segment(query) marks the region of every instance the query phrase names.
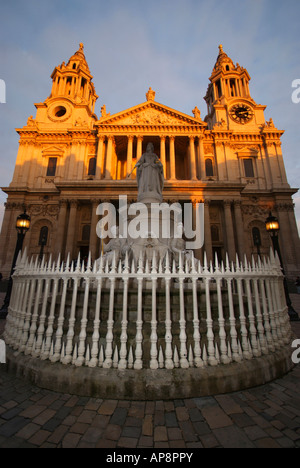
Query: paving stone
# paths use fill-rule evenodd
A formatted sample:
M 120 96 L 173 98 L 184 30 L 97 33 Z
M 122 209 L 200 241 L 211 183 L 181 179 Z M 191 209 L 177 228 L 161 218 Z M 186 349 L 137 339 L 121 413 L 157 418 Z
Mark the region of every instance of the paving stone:
M 16 437 L 27 440 L 31 438 L 35 433 L 41 429 L 42 428 L 38 425 L 33 423 L 29 423 L 18 432 L 16 433 Z
M 28 424 L 29 420 L 19 416 L 18 416 L 3 424 L 0 428 L 0 435 L 2 435 L 6 437 L 10 437 L 14 435 L 18 432 L 25 426 Z
M 159 427 L 155 427 L 154 432 L 154 441 L 157 442 L 164 442 L 168 441 L 168 436 L 166 427 L 162 426 L 157 426 Z
M 263 448 L 267 449 L 276 448 L 281 448 L 281 447 L 277 440 L 275 441 L 274 439 L 268 438 L 265 438 L 255 441 L 255 444 L 257 448 Z
M 118 442 L 117 445 L 117 447 L 124 448 L 136 448 L 138 444 L 138 439 L 136 438 L 121 437 Z
M 215 429 L 220 428 L 227 426 L 229 426 L 233 424 L 233 422 L 219 406 L 213 406 L 206 408 L 202 408 L 202 413 L 204 417 L 209 425 L 211 429 Z
M 182 432 L 181 429 L 177 428 L 169 428 L 167 429 L 168 439 L 171 440 L 182 440 L 183 438 Z
M 176 410 L 176 414 L 178 421 L 188 421 L 189 419 L 189 412 L 187 408 L 185 407 L 177 407 Z
M 94 411 L 87 410 L 83 410 L 79 417 L 78 418 L 78 422 L 89 424 L 91 424 L 96 415 L 96 412 Z
M 125 438 L 139 438 L 141 434 L 141 428 L 139 427 L 133 427 L 125 426 L 123 429 L 122 434 L 121 436 Z
M 228 395 L 222 395 L 220 396 L 216 396 L 216 399 L 219 404 L 226 413 L 226 414 L 230 415 L 238 413 L 243 413 L 243 409 Z
M 213 432 L 220 445 L 224 448 L 255 448 L 252 442 L 242 430 L 234 426 L 229 426 L 231 427 L 221 428 L 215 429 Z
M 72 433 L 67 433 L 69 434 L 66 434 L 62 441 L 62 448 L 76 448 L 81 438 L 81 435 Z
M 127 418 L 128 410 L 125 408 L 121 408 L 117 407 L 112 416 L 110 422 L 112 424 L 121 425 L 125 424 L 126 418 Z
M 99 414 L 104 415 L 109 415 L 111 416 L 114 412 L 117 406 L 117 401 L 113 400 L 108 400 L 103 402 L 98 411 Z
M 117 441 L 120 437 L 122 432 L 122 428 L 120 425 L 110 424 L 109 424 L 105 430 L 102 435 L 104 439 L 113 440 Z
M 250 427 L 245 427 L 244 430 L 248 438 L 253 441 L 254 440 L 261 439 L 268 436 L 268 434 L 259 427 L 257 426 L 248 426 Z
M 42 426 L 47 423 L 50 419 L 54 417 L 56 413 L 55 411 L 50 409 L 47 409 L 41 413 L 36 417 L 33 420 L 33 422 Z
M 146 415 L 144 419 L 143 425 L 142 428 L 142 434 L 145 436 L 152 436 L 153 434 L 153 416 L 151 415 Z

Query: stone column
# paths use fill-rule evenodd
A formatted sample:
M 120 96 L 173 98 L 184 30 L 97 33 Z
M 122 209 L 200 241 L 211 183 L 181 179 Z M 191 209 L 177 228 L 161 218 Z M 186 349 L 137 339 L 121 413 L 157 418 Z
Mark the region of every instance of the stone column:
M 243 216 L 241 206 L 241 200 L 234 200 L 234 207 L 235 221 L 237 233 L 238 247 L 238 253 L 239 257 L 242 261 L 246 252 L 245 247 L 245 240 L 244 231 Z
M 199 137 L 199 150 L 200 168 L 200 179 L 203 180 L 206 178 L 205 161 L 204 149 L 203 138 L 201 137 Z
M 113 136 L 109 136 L 108 139 L 107 150 L 107 154 L 105 172 L 105 178 L 108 179 L 112 179 L 112 154 L 114 137 Z
M 163 165 L 164 171 L 164 175 L 165 179 L 167 179 L 166 164 L 166 151 L 165 146 L 166 138 L 163 134 L 160 138 L 160 160 Z
M 288 215 L 290 224 L 290 228 L 291 236 L 293 240 L 293 243 L 295 255 L 295 263 L 299 272 L 300 268 L 300 242 L 297 225 L 295 215 L 294 209 L 294 205 L 290 204 L 288 207 Z
M 99 135 L 98 138 L 98 143 L 97 158 L 96 175 L 96 179 L 101 179 L 102 177 L 103 165 L 104 159 L 103 155 L 105 136 L 103 135 Z
M 66 257 L 70 252 L 70 257 L 71 261 L 73 259 L 74 247 L 76 224 L 77 212 L 78 204 L 77 200 L 71 200 L 70 203 L 70 210 L 68 228 L 67 234 L 66 251 L 65 250 Z
M 212 243 L 211 234 L 211 230 L 210 215 L 209 210 L 210 200 L 205 198 L 204 203 L 204 232 L 205 237 L 204 242 L 205 250 L 208 262 L 212 260 L 213 256 Z
M 200 200 L 194 199 L 192 200 L 193 210 L 193 230 L 196 231 L 197 227 L 196 210 L 197 204 L 203 202 Z M 195 249 L 194 252 L 195 258 L 199 260 L 203 263 L 203 248 L 199 248 L 201 249 Z
M 278 218 L 280 226 L 279 239 L 279 244 L 283 260 L 285 272 L 288 276 L 293 269 L 296 262 L 297 264 L 294 249 L 294 241 L 290 224 L 289 216 L 288 212 L 290 204 L 282 203 L 276 204 Z
M 231 203 L 233 203 L 229 200 L 225 200 L 224 202 L 225 220 L 225 225 L 227 242 L 227 246 L 229 259 L 230 261 L 234 261 L 236 256 L 235 242 L 234 238 L 233 219 L 232 221 Z
M 137 137 L 137 162 L 138 162 L 142 155 L 142 147 L 143 137 L 139 135 Z
M 16 217 L 18 216 L 15 212 L 14 208 L 14 204 L 8 201 L 6 204 L 5 212 L 2 225 L 0 241 L 1 241 L 1 246 L 5 246 L 5 248 L 1 248 L 0 253 L 1 257 L 0 258 L 0 263 L 2 269 L 7 262 L 8 250 L 7 246 L 8 246 L 10 239 L 10 235 L 13 228 L 15 231 Z M 11 264 L 9 264 L 7 273 L 10 273 Z M 12 258 L 8 258 L 8 262 L 12 262 Z M 6 272 L 2 271 L 4 277 Z
M 198 180 L 197 177 L 197 166 L 196 162 L 195 143 L 195 138 L 194 136 L 190 136 L 189 138 L 190 154 L 190 161 L 191 175 L 191 179 L 195 181 Z
M 176 180 L 176 166 L 175 147 L 175 138 L 174 136 L 170 136 L 170 177 L 171 180 Z
M 63 199 L 61 200 L 60 201 L 60 209 L 58 217 L 57 226 L 56 244 L 55 249 L 55 253 L 56 259 L 60 253 L 63 258 L 63 248 L 66 225 L 68 202 L 68 201 Z
M 132 166 L 133 148 L 133 142 L 134 136 L 132 135 L 128 135 L 127 150 L 127 177 L 131 174 L 132 170 Z
M 92 212 L 91 225 L 90 236 L 89 249 L 91 253 L 91 257 L 94 262 L 99 256 L 100 258 L 100 252 L 97 252 L 97 242 L 98 238 L 97 234 L 96 229 L 98 218 L 97 214 L 96 213 L 97 208 L 100 202 L 101 201 L 97 199 L 93 199 L 91 200 L 92 206 Z

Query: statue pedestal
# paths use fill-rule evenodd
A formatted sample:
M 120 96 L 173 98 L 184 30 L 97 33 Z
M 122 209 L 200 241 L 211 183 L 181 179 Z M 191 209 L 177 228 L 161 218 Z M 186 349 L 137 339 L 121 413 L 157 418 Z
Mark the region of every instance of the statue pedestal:
M 138 216 L 136 237 L 129 237 L 128 241 L 131 246 L 132 253 L 135 260 L 138 261 L 141 255 L 150 261 L 152 261 L 154 252 L 155 252 L 157 260 L 164 259 L 170 247 L 170 239 L 174 237 L 174 214 L 168 210 L 159 211 L 158 206 L 158 201 L 149 202 L 149 196 L 144 202 L 145 209 L 143 209 Z

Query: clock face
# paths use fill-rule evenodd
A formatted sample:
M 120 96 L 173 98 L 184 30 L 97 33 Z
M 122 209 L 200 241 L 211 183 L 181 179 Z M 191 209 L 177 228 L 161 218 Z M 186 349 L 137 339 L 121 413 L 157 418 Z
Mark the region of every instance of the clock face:
M 254 114 L 250 106 L 249 106 L 245 104 L 236 104 L 230 109 L 229 113 L 231 118 L 237 123 L 241 124 L 245 124 L 252 120 Z

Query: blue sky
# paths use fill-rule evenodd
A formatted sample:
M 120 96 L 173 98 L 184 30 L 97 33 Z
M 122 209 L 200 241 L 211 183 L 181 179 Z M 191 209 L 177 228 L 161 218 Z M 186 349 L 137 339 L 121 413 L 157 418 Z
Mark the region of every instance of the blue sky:
M 294 104 L 291 99 L 293 80 L 300 79 L 300 4 L 299 0 L 182 0 L 90 0 L 86 2 L 75 0 L 12 0 L 6 3 L 2 0 L 0 8 L 0 78 L 6 82 L 6 104 L 0 104 L 0 186 L 8 186 L 12 178 L 18 147 L 18 136 L 14 129 L 25 125 L 29 116 L 35 114 L 34 103 L 43 101 L 49 96 L 52 84 L 50 76 L 55 66 L 68 59 L 78 48 L 79 41 L 84 43 L 85 53 L 99 98 L 96 105 L 96 114 L 100 116 L 100 108 L 105 103 L 108 112 L 114 113 L 145 101 L 145 93 L 150 86 L 155 90 L 157 101 L 191 115 L 196 104 L 200 109 L 203 117 L 207 114 L 204 99 L 209 78 L 218 53 L 218 45 L 222 43 L 225 51 L 232 59 L 248 70 L 252 79 L 250 83 L 251 94 L 257 103 L 267 105 L 266 118 L 272 117 L 276 126 L 286 131 L 282 140 L 284 157 L 289 183 L 294 187 L 300 186 L 300 104 Z M 297 219 L 300 229 L 300 194 L 295 195 Z M 6 196 L 0 194 L 0 223 Z

